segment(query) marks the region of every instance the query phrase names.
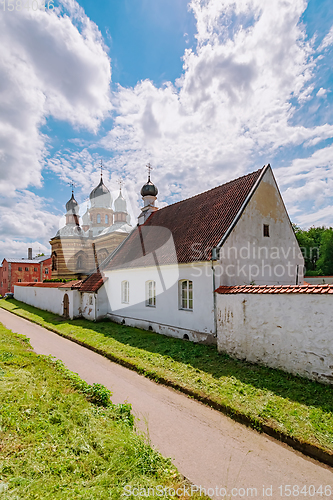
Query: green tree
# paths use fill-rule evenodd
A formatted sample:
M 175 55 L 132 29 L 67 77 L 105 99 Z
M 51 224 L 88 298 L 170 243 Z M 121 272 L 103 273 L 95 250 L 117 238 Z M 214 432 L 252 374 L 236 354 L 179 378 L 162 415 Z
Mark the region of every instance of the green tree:
M 322 236 L 320 250 L 320 254 L 319 258 L 317 262 L 316 269 L 319 272 L 324 275 L 333 275 L 333 228 L 329 228 L 325 230 Z

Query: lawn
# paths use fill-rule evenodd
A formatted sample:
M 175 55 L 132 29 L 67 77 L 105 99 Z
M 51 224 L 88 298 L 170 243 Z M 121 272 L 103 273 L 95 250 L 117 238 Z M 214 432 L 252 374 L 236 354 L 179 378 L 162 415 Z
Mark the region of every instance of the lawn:
M 152 449 L 146 438 L 133 430 L 133 418 L 130 412 L 130 405 L 112 405 L 109 390 L 97 384 L 90 386 L 58 362 L 32 352 L 28 340 L 23 336 L 14 334 L 0 325 L 0 496 L 4 499 L 65 499 L 119 499 L 125 491 L 129 492 L 135 488 L 168 488 L 181 489 L 185 484 L 170 460 L 162 457 L 156 450 Z M 133 495 L 125 498 L 137 498 Z
M 291 437 L 300 442 L 312 445 L 330 454 L 333 454 L 333 387 L 288 374 L 282 371 L 268 368 L 233 359 L 227 355 L 219 354 L 214 346 L 201 345 L 114 323 L 107 320 L 96 323 L 81 319 L 70 321 L 14 300 L 0 302 L 0 306 L 61 334 L 92 347 L 104 355 L 157 381 L 171 385 L 226 412 L 235 418 L 246 422 L 259 430 L 273 429 L 283 436 Z

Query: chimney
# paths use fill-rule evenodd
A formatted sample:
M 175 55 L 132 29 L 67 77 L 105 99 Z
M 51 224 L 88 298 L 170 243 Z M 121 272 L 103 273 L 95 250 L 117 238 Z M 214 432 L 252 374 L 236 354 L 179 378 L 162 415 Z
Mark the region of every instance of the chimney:
M 28 259 L 31 260 L 32 260 L 32 248 L 28 248 Z

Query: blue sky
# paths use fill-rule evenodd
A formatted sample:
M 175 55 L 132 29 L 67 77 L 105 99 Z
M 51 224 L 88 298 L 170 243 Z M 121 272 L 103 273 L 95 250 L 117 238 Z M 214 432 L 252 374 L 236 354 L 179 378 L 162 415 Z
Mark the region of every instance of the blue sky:
M 292 221 L 304 227 L 315 225 L 333 225 L 333 133 L 332 96 L 333 8 L 330 0 L 273 0 L 190 0 L 114 0 L 86 1 L 62 0 L 54 2 L 56 9 L 43 11 L 0 11 L 0 40 L 2 51 L 0 62 L 0 186 L 1 222 L 0 257 L 24 257 L 29 242 L 35 252 L 49 250 L 48 242 L 62 223 L 64 205 L 71 195 L 69 182 L 75 181 L 75 195 L 83 210 L 90 191 L 99 181 L 99 162 L 103 160 L 105 182 L 116 197 L 120 176 L 124 181 L 124 190 L 134 225 L 141 205 L 139 191 L 146 178 L 146 162 L 154 166 L 152 177 L 159 189 L 158 205 L 162 206 L 200 192 L 271 163 Z

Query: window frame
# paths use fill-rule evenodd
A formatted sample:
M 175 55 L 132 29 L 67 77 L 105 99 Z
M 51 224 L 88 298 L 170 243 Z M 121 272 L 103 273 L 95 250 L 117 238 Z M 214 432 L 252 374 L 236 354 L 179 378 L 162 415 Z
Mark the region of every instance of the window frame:
M 270 237 L 269 224 L 263 224 L 263 237 Z
M 180 310 L 191 311 L 193 311 L 193 281 L 188 279 L 182 279 L 178 281 L 179 308 Z M 184 287 L 184 284 L 186 284 L 186 287 Z M 183 293 L 186 292 L 185 294 Z
M 146 301 L 145 299 L 146 308 L 147 307 L 156 307 L 156 282 L 153 280 L 147 280 L 145 284 Z
M 101 224 L 101 216 L 98 212 L 97 216 L 97 220 L 96 218 L 97 224 Z
M 121 283 L 121 303 L 125 304 L 129 304 L 129 281 L 127 280 L 123 280 Z
M 105 224 L 108 224 L 109 222 L 109 218 L 108 214 L 105 214 Z

